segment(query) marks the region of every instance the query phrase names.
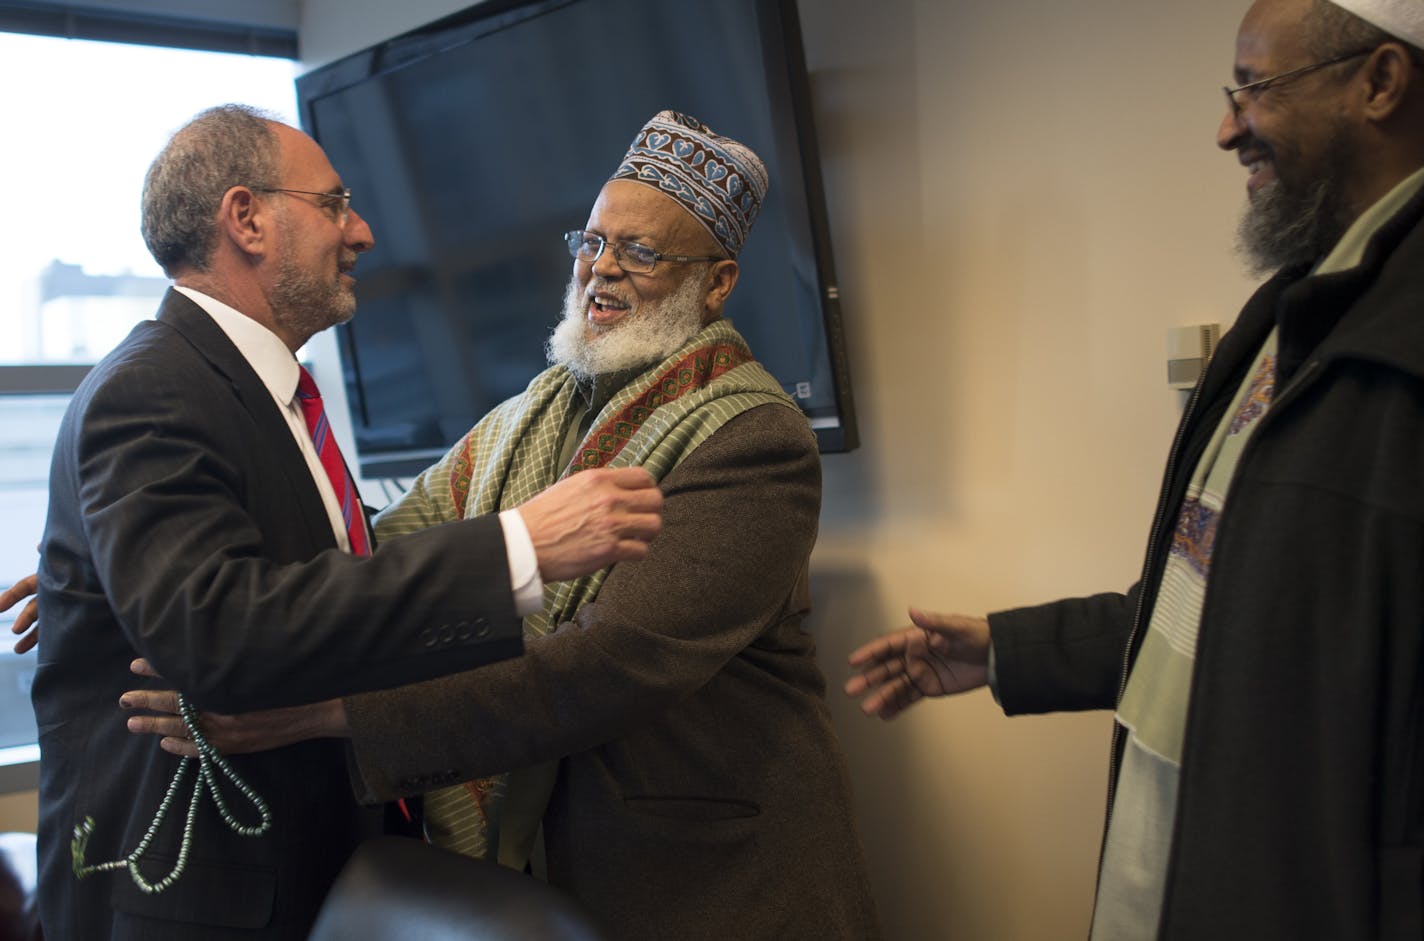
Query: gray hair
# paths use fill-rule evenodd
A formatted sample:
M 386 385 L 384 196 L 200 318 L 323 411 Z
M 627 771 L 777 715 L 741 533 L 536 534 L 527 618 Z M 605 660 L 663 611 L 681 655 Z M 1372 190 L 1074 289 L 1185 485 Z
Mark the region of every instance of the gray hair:
M 279 186 L 280 142 L 272 126 L 278 119 L 266 112 L 245 105 L 229 104 L 207 109 L 175 132 L 148 170 L 143 188 L 141 232 L 150 252 L 169 277 L 184 269 L 208 271 L 217 237 L 217 214 L 224 194 L 236 184 L 260 188 Z

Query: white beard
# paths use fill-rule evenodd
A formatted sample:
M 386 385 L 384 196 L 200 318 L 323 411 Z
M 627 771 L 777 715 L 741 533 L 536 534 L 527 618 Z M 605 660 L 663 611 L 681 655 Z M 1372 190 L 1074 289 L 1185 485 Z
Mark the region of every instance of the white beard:
M 701 330 L 703 313 L 703 278 L 690 274 L 674 292 L 657 301 L 641 303 L 617 323 L 604 327 L 588 324 L 587 313 L 590 301 L 572 277 L 565 294 L 563 317 L 545 344 L 549 363 L 566 366 L 576 377 L 586 380 L 660 362 L 680 348 Z M 610 290 L 608 282 L 599 284 L 600 290 Z

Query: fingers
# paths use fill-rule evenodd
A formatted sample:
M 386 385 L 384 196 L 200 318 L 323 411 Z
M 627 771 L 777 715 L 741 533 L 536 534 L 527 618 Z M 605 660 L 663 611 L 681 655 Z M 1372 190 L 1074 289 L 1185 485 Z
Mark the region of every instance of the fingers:
M 126 710 L 146 710 L 171 714 L 176 717 L 179 713 L 178 696 L 177 692 L 172 690 L 129 690 L 120 696 L 120 707 Z
M 865 715 L 886 720 L 893 719 L 915 702 L 924 697 L 924 693 L 915 683 L 903 658 L 896 658 L 877 664 L 850 678 L 844 686 L 845 693 L 852 698 L 861 697 L 860 708 Z
M 12 627 L 12 632 L 19 636 L 12 648 L 16 654 L 24 654 L 36 646 L 39 638 L 38 628 L 34 626 L 38 618 L 38 608 L 37 601 L 32 600 L 16 619 Z
M 648 543 L 656 532 L 644 538 L 621 539 L 611 551 L 608 564 L 623 561 L 640 561 L 648 555 Z
M 31 627 L 38 619 L 38 604 L 37 599 L 31 599 L 16 617 L 11 629 L 14 634 L 22 634 Z M 8 608 L 9 604 L 3 607 Z
M 131 733 L 163 736 L 178 739 L 188 739 L 189 733 L 181 718 L 174 716 L 129 716 L 126 721 L 126 727 Z
M 663 497 L 648 472 L 641 468 L 587 470 L 564 479 L 518 508 L 535 549 L 541 576 L 550 582 L 588 574 L 616 562 L 644 559 L 648 543 L 660 532 Z
M 610 513 L 617 515 L 621 537 L 614 551 L 618 559 L 642 558 L 646 553 L 647 543 L 660 532 L 664 497 L 650 474 L 641 466 L 603 470 L 609 483 L 615 490 L 614 504 L 609 507 Z
M 904 672 L 905 666 L 902 658 L 897 657 L 877 664 L 851 677 L 846 683 L 844 688 L 847 695 L 854 697 L 860 696 L 868 691 L 885 685 Z
M 38 640 L 38 629 L 33 629 L 38 619 L 38 601 L 32 597 L 37 591 L 37 574 L 30 574 L 19 580 L 0 594 L 0 611 L 8 610 L 23 599 L 31 598 L 16 617 L 11 628 L 12 633 L 20 636 L 13 646 L 14 653 L 24 654 L 34 647 Z
M 861 702 L 860 707 L 865 715 L 886 720 L 893 719 L 924 696 L 903 673 L 890 682 L 878 688 Z
M 903 628 L 862 645 L 850 654 L 848 663 L 859 672 L 844 683 L 844 693 L 853 698 L 861 698 L 861 710 L 868 715 L 890 720 L 923 698 L 965 692 L 986 685 L 989 644 L 989 627 L 987 618 L 929 612 L 912 607 L 909 612 L 914 626 Z
M 651 474 L 644 467 L 624 467 L 622 468 L 610 468 L 602 470 L 602 474 L 609 479 L 612 484 L 631 492 L 657 490 L 657 486 Z
M 912 632 L 918 633 L 914 628 L 905 628 L 869 642 L 856 649 L 849 656 L 848 661 L 853 667 L 901 656 Z
M 37 590 L 37 574 L 30 574 L 20 579 L 0 594 L 0 611 L 8 610 L 21 600 L 35 594 Z
M 953 614 L 946 614 L 926 611 L 912 606 L 908 611 L 912 622 L 917 626 L 935 632 L 953 636 L 973 636 L 982 631 L 986 638 L 988 633 L 988 618 Z
M 140 658 L 131 662 L 130 667 L 131 672 L 137 675 L 161 679 L 161 677 L 146 659 Z
M 159 747 L 164 751 L 177 756 L 195 758 L 199 757 L 199 751 L 195 743 L 188 739 L 184 738 L 165 737 L 159 740 Z
M 908 675 L 907 654 L 916 643 L 922 646 L 924 633 L 919 627 L 903 629 L 862 646 L 851 654 L 849 663 L 860 668 L 860 672 L 849 678 L 844 685 L 844 691 L 850 698 L 861 698 L 860 709 L 868 716 L 890 720 L 922 696 Z
M 176 691 L 130 690 L 120 696 L 120 706 L 126 710 L 150 710 L 162 714 L 156 715 L 136 715 L 126 718 L 126 728 L 131 734 L 160 736 L 159 746 L 163 751 L 176 755 L 188 757 L 198 757 L 198 749 L 189 737 L 189 731 L 179 714 Z M 143 661 L 135 661 L 135 665 L 148 665 Z

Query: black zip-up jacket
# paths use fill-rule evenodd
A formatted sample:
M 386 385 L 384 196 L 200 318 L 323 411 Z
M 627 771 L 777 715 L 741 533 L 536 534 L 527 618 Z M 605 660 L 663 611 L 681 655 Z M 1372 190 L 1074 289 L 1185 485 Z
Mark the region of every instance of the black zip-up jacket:
M 1199 457 L 1271 326 L 1280 326 L 1276 396 L 1242 453 L 1218 524 L 1197 649 L 1159 939 L 1331 939 L 1424 937 L 1424 529 L 1424 199 L 1421 195 L 1380 228 L 1357 269 L 1312 278 L 1302 269 L 1283 271 L 1257 290 L 1221 343 L 1186 412 L 1171 451 L 1141 580 L 1125 594 L 1104 594 L 990 615 L 999 698 L 1008 714 L 1115 707 L 1150 616 L 1186 485 Z M 1115 736 L 1111 781 L 1116 781 L 1122 746 L 1121 729 Z

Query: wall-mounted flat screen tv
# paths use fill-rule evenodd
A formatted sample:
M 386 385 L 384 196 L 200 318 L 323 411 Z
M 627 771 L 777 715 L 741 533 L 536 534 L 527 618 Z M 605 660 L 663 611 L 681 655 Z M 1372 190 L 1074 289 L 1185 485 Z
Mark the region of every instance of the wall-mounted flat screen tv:
M 741 277 L 725 311 L 759 358 L 806 413 L 824 451 L 852 450 L 858 440 L 795 0 L 533 0 L 489 1 L 310 72 L 296 82 L 302 120 L 352 190 L 353 203 L 375 232 L 376 245 L 357 265 L 358 315 L 337 332 L 362 475 L 371 479 L 410 476 L 432 463 L 491 407 L 522 390 L 545 365 L 544 342 L 558 319 L 572 264 L 561 233 L 583 227 L 595 198 L 643 124 L 664 108 L 682 112 L 753 148 L 766 162 L 772 185 L 740 257 Z

